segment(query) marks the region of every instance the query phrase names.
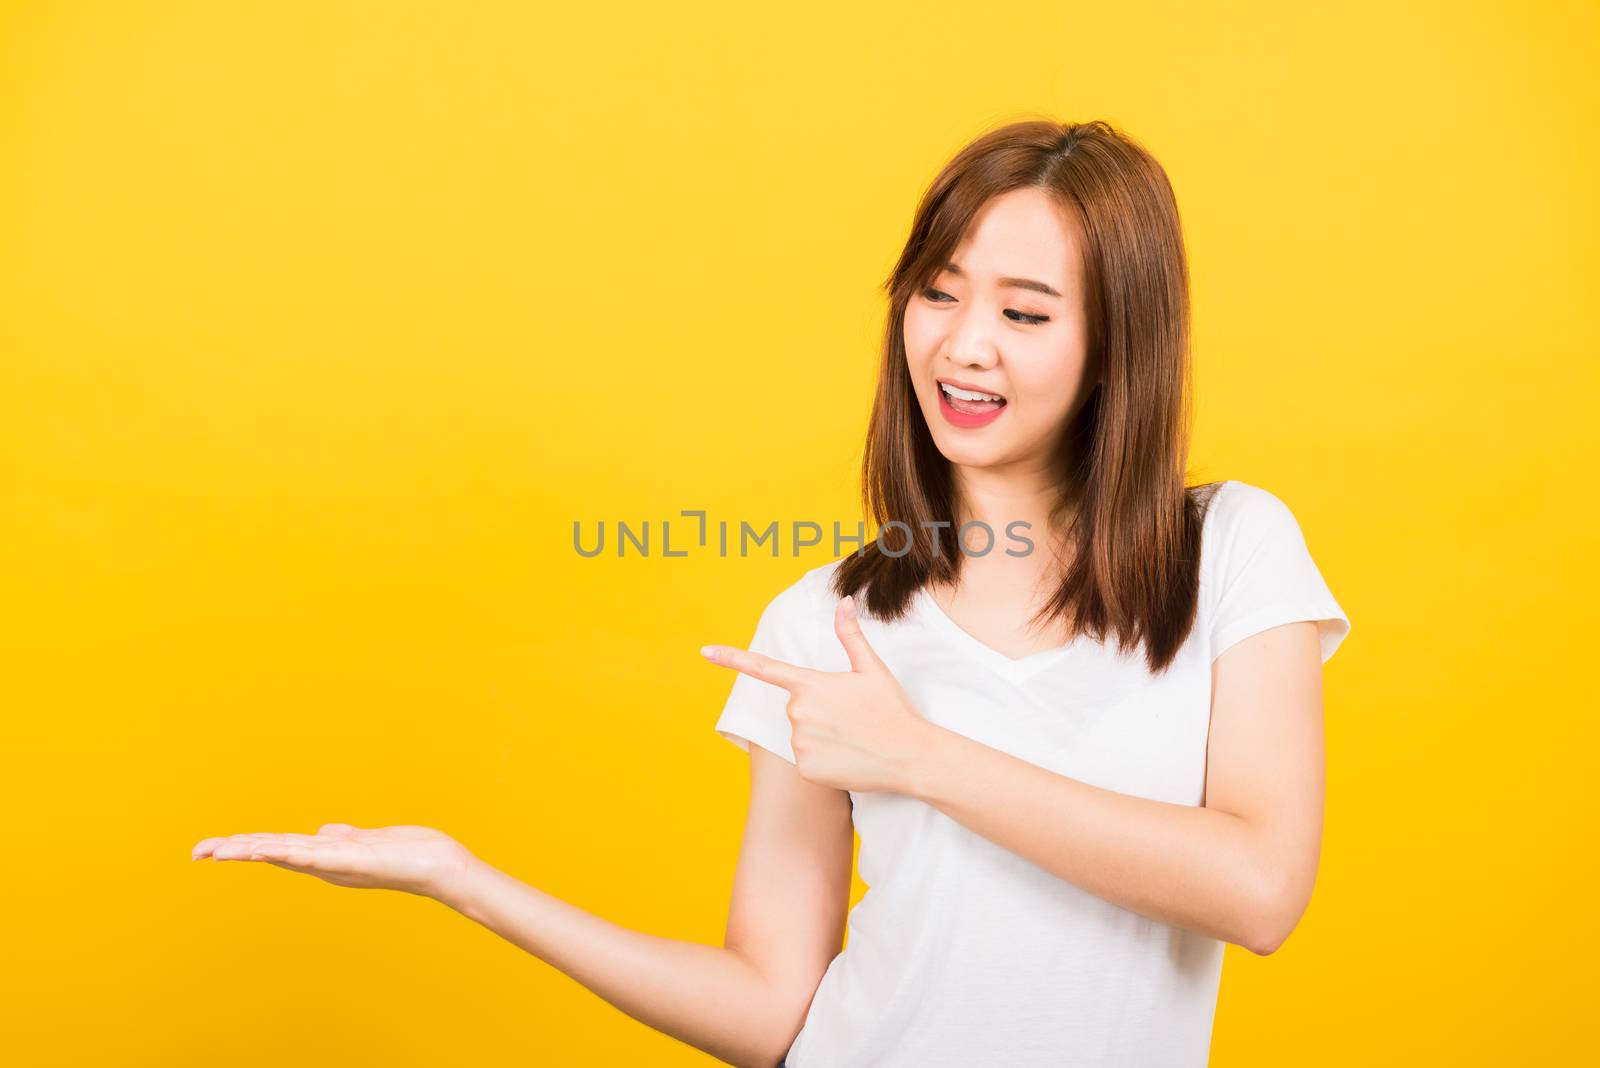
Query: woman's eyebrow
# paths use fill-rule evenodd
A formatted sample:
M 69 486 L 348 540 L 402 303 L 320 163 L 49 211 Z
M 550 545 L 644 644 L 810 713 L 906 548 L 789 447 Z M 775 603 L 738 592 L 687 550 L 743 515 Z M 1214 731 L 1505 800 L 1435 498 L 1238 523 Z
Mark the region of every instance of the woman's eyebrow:
M 1029 279 L 1014 277 L 1002 277 L 997 280 L 999 285 L 1003 287 L 1019 288 L 1038 292 L 1053 297 L 1059 298 L 1063 295 L 1052 287 L 1042 282 Z M 964 276 L 964 272 L 953 262 L 946 262 L 943 269 L 958 276 Z

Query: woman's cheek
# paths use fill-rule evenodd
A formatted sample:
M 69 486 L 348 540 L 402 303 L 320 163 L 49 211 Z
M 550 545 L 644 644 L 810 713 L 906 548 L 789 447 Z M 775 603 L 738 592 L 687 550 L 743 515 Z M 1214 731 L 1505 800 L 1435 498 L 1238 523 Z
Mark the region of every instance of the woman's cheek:
M 908 312 L 905 319 L 904 339 L 909 360 L 914 367 L 926 364 L 926 354 L 932 351 L 937 340 L 933 335 L 924 317 L 917 312 Z

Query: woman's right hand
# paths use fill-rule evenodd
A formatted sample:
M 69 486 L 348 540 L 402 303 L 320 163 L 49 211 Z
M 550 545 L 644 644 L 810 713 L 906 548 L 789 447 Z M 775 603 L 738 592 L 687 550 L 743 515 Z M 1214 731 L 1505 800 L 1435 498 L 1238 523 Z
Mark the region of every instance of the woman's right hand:
M 436 899 L 476 861 L 472 853 L 450 836 L 433 828 L 405 825 L 366 829 L 334 823 L 321 826 L 316 835 L 253 833 L 203 839 L 194 846 L 191 859 L 198 860 L 209 855 L 215 860 L 260 860 L 285 869 L 307 873 L 339 886 L 398 890 Z

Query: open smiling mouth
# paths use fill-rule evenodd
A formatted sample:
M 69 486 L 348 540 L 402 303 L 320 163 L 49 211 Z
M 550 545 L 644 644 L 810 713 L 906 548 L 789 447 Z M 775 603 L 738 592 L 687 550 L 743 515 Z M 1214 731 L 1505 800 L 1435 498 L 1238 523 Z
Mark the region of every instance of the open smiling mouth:
M 1005 398 L 997 395 L 961 389 L 940 381 L 940 390 L 956 410 L 976 414 L 988 413 L 991 409 L 1005 406 Z
M 971 428 L 986 425 L 994 420 L 1005 408 L 1007 403 L 1005 397 L 953 386 L 939 381 L 940 407 L 947 421 L 958 427 Z

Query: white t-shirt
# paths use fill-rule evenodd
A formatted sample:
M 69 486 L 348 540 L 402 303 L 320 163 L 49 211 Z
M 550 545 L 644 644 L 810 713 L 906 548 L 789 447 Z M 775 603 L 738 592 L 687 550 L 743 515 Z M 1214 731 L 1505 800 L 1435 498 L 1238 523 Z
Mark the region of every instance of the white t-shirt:
M 828 966 L 786 1061 L 788 1068 L 973 1068 L 977 1066 L 1203 1066 L 1207 1063 L 1224 942 L 1134 913 L 1081 889 L 968 829 L 922 801 L 901 794 L 851 791 L 854 825 L 860 837 L 859 871 L 869 890 L 849 914 L 847 946 Z M 1213 660 L 1231 645 L 1262 630 L 1294 621 L 1317 620 L 1324 663 L 1350 629 L 1348 619 L 1322 579 L 1291 510 L 1265 489 L 1231 479 L 1218 489 L 1205 519 L 1197 623 L 1166 675 L 1151 676 L 1140 653 L 1082 638 L 1063 646 L 1014 660 L 983 644 L 946 616 L 924 588 L 906 618 L 888 624 L 862 614 L 861 628 L 921 714 L 934 723 L 1053 771 L 1106 789 L 1196 807 L 1203 795 Z M 832 629 L 836 598 L 828 586 L 839 560 L 809 571 L 766 606 L 749 647 L 793 664 L 834 671 L 850 670 L 849 660 Z M 752 741 L 793 763 L 785 690 L 739 673 L 715 730 L 747 751 Z

